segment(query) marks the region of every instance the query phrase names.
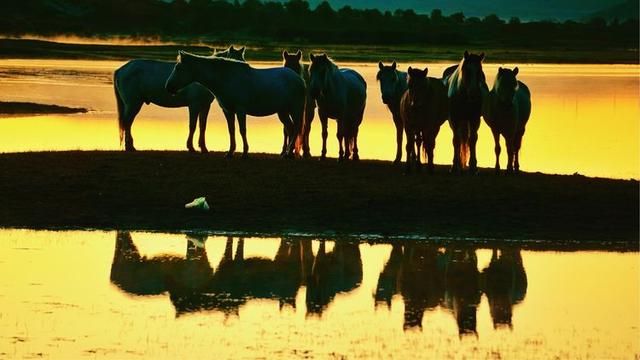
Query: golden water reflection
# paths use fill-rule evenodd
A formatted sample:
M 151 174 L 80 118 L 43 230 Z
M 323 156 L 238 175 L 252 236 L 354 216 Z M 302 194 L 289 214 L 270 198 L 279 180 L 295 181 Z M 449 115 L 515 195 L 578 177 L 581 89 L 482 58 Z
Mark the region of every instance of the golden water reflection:
M 350 241 L 323 241 L 306 238 L 247 238 L 219 236 L 116 232 L 0 230 L 0 357 L 19 358 L 39 355 L 54 358 L 135 358 L 139 357 L 180 358 L 256 358 L 328 357 L 429 358 L 626 358 L 640 355 L 640 269 L 637 254 L 596 251 L 558 252 L 522 250 L 514 246 L 492 249 L 458 245 L 436 246 L 428 242 L 373 243 Z
M 585 175 L 624 178 L 640 178 L 640 137 L 639 67 L 635 65 L 582 65 L 520 64 L 520 78 L 531 88 L 533 108 L 521 154 L 522 170 L 569 174 L 577 172 Z M 111 82 L 112 71 L 124 63 L 116 61 L 49 60 L 19 60 L 0 60 L 0 101 L 27 101 L 86 107 L 93 110 L 87 114 L 66 116 L 44 116 L 0 119 L 0 152 L 44 150 L 96 149 L 119 150 L 114 97 Z M 380 98 L 379 86 L 375 79 L 378 66 L 366 64 L 341 64 L 354 68 L 363 74 L 368 84 L 368 97 L 366 111 L 359 138 L 361 158 L 391 160 L 395 157 L 395 129 L 388 111 Z M 144 106 L 132 129 L 138 149 L 184 149 L 188 131 L 187 109 L 166 109 L 155 106 Z M 276 116 L 264 118 L 250 118 L 247 128 L 251 152 L 278 153 L 281 149 L 282 127 Z M 214 105 L 210 114 L 207 139 L 210 150 L 224 151 L 229 147 L 226 123 L 219 107 Z M 492 136 L 487 126 L 482 125 L 479 132 L 478 157 L 480 166 L 493 167 L 494 160 Z M 436 142 L 435 161 L 440 164 L 449 164 L 452 158 L 451 131 L 445 124 Z M 316 115 L 310 139 L 312 154 L 318 155 L 321 146 L 320 125 Z M 409 66 L 429 66 L 431 75 L 438 76 L 449 63 L 430 64 L 400 64 L 401 70 Z M 498 66 L 515 66 L 511 64 L 485 64 L 488 84 L 492 84 Z M 336 157 L 335 124 L 332 120 L 328 145 L 329 155 Z M 276 63 L 257 62 L 256 67 L 280 66 Z

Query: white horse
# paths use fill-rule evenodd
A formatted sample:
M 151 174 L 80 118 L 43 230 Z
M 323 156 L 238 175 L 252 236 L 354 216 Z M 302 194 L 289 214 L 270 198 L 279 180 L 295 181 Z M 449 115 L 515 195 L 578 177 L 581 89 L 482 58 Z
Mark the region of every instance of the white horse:
M 113 82 L 117 105 L 120 136 L 120 142 L 125 141 L 125 151 L 135 151 L 131 129 L 134 120 L 144 103 L 152 103 L 159 106 L 171 108 L 184 107 L 189 107 L 189 133 L 187 141 L 187 147 L 191 152 L 195 151 L 193 147 L 193 138 L 198 118 L 200 122 L 199 146 L 203 154 L 207 152 L 205 137 L 208 113 L 214 97 L 208 89 L 197 83 L 192 84 L 173 96 L 166 91 L 164 85 L 173 68 L 173 62 L 139 59 L 134 59 L 114 71 Z M 228 58 L 244 61 L 244 48 L 236 49 L 232 46 L 221 52 L 215 52 L 212 56 Z
M 386 66 L 380 61 L 378 65 L 379 70 L 375 78 L 379 81 L 383 104 L 386 104 L 392 114 L 392 118 L 396 128 L 396 140 L 397 146 L 394 164 L 399 164 L 401 160 L 402 156 L 403 128 L 403 121 L 400 115 L 400 102 L 403 95 L 407 90 L 408 86 L 407 77 L 407 73 L 397 69 L 397 65 L 395 61 L 390 66 Z
M 499 156 L 501 151 L 500 142 L 500 134 L 504 137 L 507 148 L 508 156 L 507 172 L 519 172 L 519 152 L 525 130 L 531 111 L 531 95 L 527 86 L 515 78 L 520 70 L 516 67 L 512 70 L 500 67 L 492 89 L 485 97 L 482 108 L 483 118 L 491 129 L 494 137 L 496 162 L 494 171 L 499 172 Z
M 326 156 L 327 122 L 329 117 L 337 120 L 337 137 L 339 144 L 339 161 L 347 160 L 353 152 L 353 160 L 359 160 L 357 143 L 358 129 L 362 121 L 366 103 L 366 83 L 362 76 L 352 69 L 341 69 L 325 54 L 315 56 L 311 53 L 310 79 L 309 90 L 312 97 L 316 100 L 318 107 L 318 112 L 322 125 L 322 136 L 323 144 L 321 156 L 323 160 Z
M 293 156 L 296 136 L 301 130 L 302 120 L 305 103 L 305 81 L 293 71 L 283 67 L 264 69 L 255 69 L 245 62 L 221 58 L 199 56 L 180 51 L 177 61 L 170 76 L 166 81 L 165 88 L 171 93 L 175 93 L 193 83 L 198 82 L 208 88 L 217 98 L 227 120 L 230 139 L 230 147 L 226 157 L 232 157 L 236 147 L 235 140 L 234 114 L 237 114 L 238 121 L 243 142 L 243 157 L 247 157 L 249 147 L 246 135 L 246 114 L 260 117 L 276 114 L 287 130 L 290 140 L 287 155 Z

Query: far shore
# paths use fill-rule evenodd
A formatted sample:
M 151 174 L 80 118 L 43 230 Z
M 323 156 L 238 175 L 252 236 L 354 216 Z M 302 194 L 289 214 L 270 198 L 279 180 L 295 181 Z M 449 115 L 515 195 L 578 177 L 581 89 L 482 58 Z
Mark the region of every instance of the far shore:
M 620 180 L 534 173 L 525 173 L 515 176 L 495 175 L 492 169 L 483 169 L 476 175 L 450 175 L 447 167 L 438 166 L 435 174 L 404 174 L 401 167 L 393 166 L 390 162 L 365 160 L 355 163 L 338 163 L 334 160 L 285 160 L 274 155 L 254 154 L 247 160 L 236 158 L 227 161 L 221 153 L 199 154 L 171 151 L 146 151 L 131 153 L 112 151 L 70 151 L 66 152 L 36 152 L 0 154 L 0 227 L 40 229 L 102 229 L 106 230 L 193 231 L 266 235 L 287 235 L 304 234 L 332 238 L 344 237 L 460 240 L 466 242 L 501 241 L 531 244 L 551 242 L 561 247 L 594 246 L 638 250 L 640 183 L 636 180 Z M 204 195 L 212 208 L 209 212 L 185 209 L 184 204 Z
M 78 108 L 49 104 L 44 104 L 29 102 L 12 102 L 0 101 L 0 115 L 18 116 L 31 115 L 58 114 L 65 114 L 84 113 L 88 112 L 88 109 L 82 108 Z
M 360 62 L 396 61 L 409 62 L 458 62 L 465 50 L 482 51 L 487 54 L 486 61 L 490 63 L 547 63 L 570 64 L 639 64 L 638 49 L 587 49 L 553 48 L 538 49 L 501 47 L 495 44 L 444 47 L 438 46 L 406 45 L 393 46 L 381 45 L 351 45 L 282 43 L 253 40 L 239 41 L 233 45 L 247 47 L 246 58 L 250 61 L 282 61 L 281 52 L 285 49 L 291 51 L 302 50 L 307 61 L 309 52 L 318 53 L 325 52 L 339 61 Z M 134 58 L 146 58 L 164 60 L 175 60 L 178 50 L 184 50 L 203 55 L 211 54 L 213 49 L 223 49 L 231 44 L 226 42 L 198 44 L 186 43 L 182 45 L 174 42 L 143 45 L 139 44 L 125 45 L 119 43 L 109 44 L 64 43 L 44 40 L 16 39 L 0 38 L 0 59 L 66 59 L 89 60 L 126 60 Z

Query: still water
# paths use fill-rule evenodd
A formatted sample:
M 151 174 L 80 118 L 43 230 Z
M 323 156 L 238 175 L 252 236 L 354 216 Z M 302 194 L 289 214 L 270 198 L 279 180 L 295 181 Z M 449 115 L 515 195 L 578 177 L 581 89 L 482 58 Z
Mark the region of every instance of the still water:
M 568 174 L 578 173 L 593 176 L 620 178 L 640 178 L 640 136 L 639 67 L 635 65 L 578 65 L 518 64 L 520 70 L 519 79 L 528 85 L 532 93 L 533 110 L 524 139 L 521 155 L 521 168 L 526 171 Z M 113 88 L 111 84 L 112 72 L 124 62 L 64 60 L 0 60 L 0 101 L 27 101 L 88 108 L 92 111 L 83 115 L 0 118 L 0 152 L 83 149 L 119 149 Z M 368 84 L 368 102 L 359 138 L 360 158 L 391 160 L 395 157 L 395 129 L 388 111 L 380 99 L 379 86 L 375 79 L 377 64 L 342 64 L 353 68 L 362 73 Z M 184 149 L 188 130 L 187 109 L 164 109 L 152 105 L 143 107 L 132 127 L 136 146 L 140 150 Z M 266 118 L 249 118 L 247 128 L 251 152 L 280 153 L 282 141 L 282 126 L 274 115 Z M 210 150 L 226 151 L 229 142 L 224 118 L 218 106 L 214 105 L 209 117 L 207 141 Z M 492 167 L 494 163 L 493 140 L 489 129 L 484 123 L 479 132 L 478 157 L 480 166 Z M 447 165 L 452 160 L 451 131 L 445 123 L 437 140 L 435 162 Z M 312 154 L 318 155 L 321 146 L 320 125 L 317 117 L 312 126 L 311 143 Z M 329 155 L 336 157 L 335 122 L 330 122 Z M 499 64 L 485 64 L 485 73 L 491 87 Z M 448 64 L 428 64 L 431 76 L 439 76 Z M 280 66 L 278 63 L 253 63 L 258 67 Z M 399 64 L 404 69 L 421 64 Z M 504 157 L 501 163 L 504 168 L 506 161 Z
M 258 238 L 130 232 L 0 230 L 0 358 L 220 358 L 446 358 L 545 359 L 560 358 L 637 359 L 640 353 L 640 269 L 637 252 L 575 251 L 567 252 L 526 250 L 514 246 L 498 248 L 439 245 L 427 242 L 335 241 L 306 238 Z

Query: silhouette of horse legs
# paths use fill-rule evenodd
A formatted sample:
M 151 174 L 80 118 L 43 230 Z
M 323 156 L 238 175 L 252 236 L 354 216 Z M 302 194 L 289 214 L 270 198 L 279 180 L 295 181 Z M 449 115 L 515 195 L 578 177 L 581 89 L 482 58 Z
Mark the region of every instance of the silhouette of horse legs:
M 227 122 L 229 136 L 230 144 L 229 149 L 225 156 L 227 158 L 232 158 L 236 148 L 235 135 L 235 114 L 231 112 L 225 111 L 223 111 Z
M 396 128 L 396 141 L 397 145 L 396 150 L 396 156 L 393 163 L 398 164 L 401 162 L 402 154 L 403 128 L 402 120 L 397 110 L 392 113 L 393 120 Z
M 327 151 L 326 145 L 328 134 L 328 116 L 319 109 L 319 117 L 321 122 L 322 132 L 322 143 L 321 160 L 322 160 L 326 159 L 326 155 Z
M 496 174 L 499 173 L 500 168 L 499 161 L 499 157 L 501 152 L 500 139 L 500 135 L 498 131 L 492 129 L 492 133 L 494 138 L 495 145 L 494 150 L 496 159 L 495 164 L 495 170 Z
M 134 144 L 133 138 L 131 132 L 132 123 L 139 112 L 142 106 L 143 102 L 133 102 L 126 105 L 124 111 L 123 118 L 125 141 L 125 151 L 136 151 Z
M 345 127 L 344 121 L 345 120 L 341 119 L 337 121 L 337 134 L 336 134 L 339 145 L 339 154 L 338 161 L 342 161 L 349 158 L 349 153 L 348 144 L 345 144 L 344 148 L 343 146 L 343 141 L 345 138 L 345 131 L 344 127 Z
M 295 135 L 295 128 L 293 123 L 289 114 L 285 113 L 278 113 L 279 120 L 280 120 L 284 127 L 284 130 L 286 134 L 286 141 L 283 145 L 283 155 L 286 156 L 292 155 L 293 148 L 292 147 L 295 143 L 296 140 Z
M 246 132 L 246 114 L 244 113 L 237 113 L 237 117 L 239 126 L 239 130 L 242 138 L 243 144 L 243 151 L 242 158 L 244 159 L 248 158 L 248 153 L 249 147 Z
M 205 138 L 207 123 L 208 115 L 210 108 L 210 104 L 205 104 L 201 109 L 199 113 L 199 139 L 198 144 L 200 149 L 202 153 L 208 153 L 208 150 L 206 146 L 206 142 Z

